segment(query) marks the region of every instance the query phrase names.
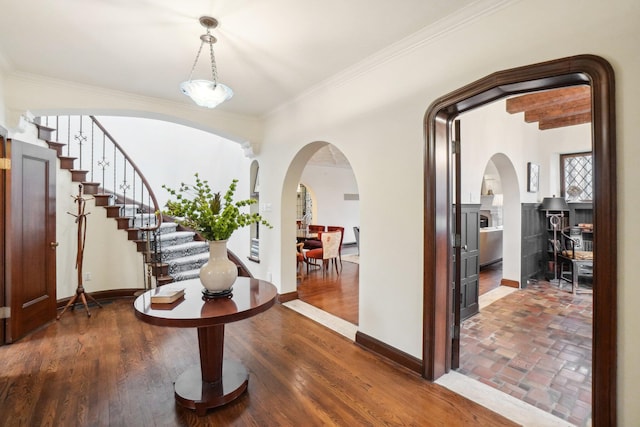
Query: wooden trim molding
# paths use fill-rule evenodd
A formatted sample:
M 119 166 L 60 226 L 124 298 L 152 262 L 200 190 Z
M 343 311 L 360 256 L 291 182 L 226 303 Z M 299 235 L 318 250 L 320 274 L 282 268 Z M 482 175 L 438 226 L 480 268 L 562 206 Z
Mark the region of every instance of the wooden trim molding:
M 593 318 L 593 354 L 592 417 L 594 426 L 616 426 L 617 330 L 617 222 L 615 85 L 613 68 L 605 59 L 593 55 L 579 55 L 497 72 L 450 93 L 434 101 L 425 114 L 424 124 L 426 144 L 424 154 L 424 298 L 423 377 L 434 380 L 449 370 L 452 342 L 449 314 L 451 310 L 450 285 L 453 275 L 450 264 L 451 254 L 451 166 L 450 133 L 453 120 L 462 113 L 508 96 L 571 86 L 587 85 L 591 86 L 592 126 L 592 144 L 594 160 L 594 186 L 596 197 L 594 203 L 594 259 L 597 267 L 594 271 Z
M 137 292 L 143 291 L 143 288 L 132 288 L 130 289 L 115 289 L 92 292 L 89 293 L 98 301 L 101 302 L 107 300 L 111 300 L 125 298 L 133 298 Z M 63 298 L 56 301 L 57 308 L 63 308 L 73 296 L 68 296 L 70 297 Z M 76 304 L 82 304 L 79 300 Z
M 298 299 L 298 294 L 297 290 L 292 292 L 286 293 L 278 295 L 277 300 L 279 303 L 283 303 Z
M 368 350 L 384 357 L 419 374 L 422 372 L 422 361 L 408 354 L 372 337 L 357 330 L 355 343 Z
M 503 286 L 514 288 L 520 288 L 520 284 L 518 281 L 502 278 L 504 279 L 501 279 L 500 285 Z

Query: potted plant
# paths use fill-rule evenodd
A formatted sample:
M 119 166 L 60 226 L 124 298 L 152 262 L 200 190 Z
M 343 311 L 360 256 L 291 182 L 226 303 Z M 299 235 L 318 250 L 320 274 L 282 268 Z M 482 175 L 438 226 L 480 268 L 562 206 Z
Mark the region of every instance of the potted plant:
M 175 218 L 176 222 L 197 232 L 209 242 L 209 261 L 202 266 L 200 272 L 200 279 L 206 290 L 202 292 L 207 296 L 220 296 L 229 295 L 233 284 L 237 277 L 237 265 L 228 259 L 226 243 L 236 229 L 256 223 L 273 228 L 260 214 L 242 212 L 241 209 L 257 202 L 254 198 L 234 202 L 233 198 L 237 185 L 238 180 L 234 178 L 223 197 L 220 192 L 214 193 L 207 180 L 202 180 L 196 172 L 195 177 L 195 184 L 188 184 L 182 183 L 178 189 L 172 189 L 165 185 L 161 186 L 176 200 L 169 200 L 163 213 Z

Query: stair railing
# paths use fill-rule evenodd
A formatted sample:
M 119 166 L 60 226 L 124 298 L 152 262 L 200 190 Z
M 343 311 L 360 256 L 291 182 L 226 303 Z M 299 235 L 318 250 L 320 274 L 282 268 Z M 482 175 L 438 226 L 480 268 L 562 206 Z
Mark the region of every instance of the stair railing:
M 140 239 L 154 242 L 151 247 L 144 256 L 145 263 L 160 262 L 161 241 L 158 237 L 159 228 L 162 222 L 162 214 L 155 195 L 147 180 L 138 167 L 121 146 L 94 116 L 69 116 L 43 116 L 38 118 L 39 128 L 46 127 L 49 132 L 48 142 L 58 144 L 58 153 L 61 158 L 75 159 L 73 173 L 84 174 L 85 179 L 82 183 L 85 189 L 85 194 L 92 194 L 97 200 L 102 199 L 101 205 L 120 206 L 118 217 L 132 217 L 131 227 L 140 229 Z M 151 285 L 145 274 L 145 289 Z

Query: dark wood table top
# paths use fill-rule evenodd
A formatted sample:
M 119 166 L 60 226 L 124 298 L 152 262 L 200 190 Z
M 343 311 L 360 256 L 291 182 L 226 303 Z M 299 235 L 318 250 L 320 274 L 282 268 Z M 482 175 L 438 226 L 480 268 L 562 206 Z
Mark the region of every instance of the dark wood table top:
M 136 317 L 148 323 L 159 326 L 182 327 L 204 327 L 224 324 L 248 318 L 267 310 L 274 304 L 277 293 L 275 286 L 268 282 L 254 278 L 238 277 L 233 286 L 233 294 L 232 298 L 204 299 L 202 293 L 203 287 L 199 279 L 192 279 L 173 283 L 164 286 L 185 287 L 185 297 L 171 304 L 151 304 L 150 297 L 155 290 L 150 290 L 137 297 L 134 303 Z

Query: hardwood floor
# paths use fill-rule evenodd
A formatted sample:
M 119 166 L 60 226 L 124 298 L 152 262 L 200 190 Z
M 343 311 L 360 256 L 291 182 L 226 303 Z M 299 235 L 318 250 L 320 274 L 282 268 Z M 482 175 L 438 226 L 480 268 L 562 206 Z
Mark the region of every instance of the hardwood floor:
M 302 282 L 298 281 L 298 298 L 303 301 L 358 326 L 359 264 L 343 261 L 343 266 L 340 276 L 333 271 L 323 278 L 321 270 L 317 268 L 310 270 Z M 480 295 L 498 287 L 502 278 L 502 261 L 486 267 L 480 270 Z
M 359 293 L 359 265 L 351 262 L 343 261 L 340 274 L 336 274 L 335 270 L 332 270 L 323 277 L 322 272 L 319 268 L 312 268 L 307 276 L 306 272 L 303 282 L 298 281 L 298 298 L 303 301 L 334 315 L 353 324 L 357 325 L 359 309 L 358 303 Z
M 226 325 L 225 357 L 241 360 L 250 372 L 248 392 L 229 405 L 210 411 L 203 418 L 175 404 L 172 381 L 189 366 L 198 363 L 196 330 L 152 326 L 136 319 L 130 300 L 118 300 L 99 309 L 93 307 L 91 319 L 80 310 L 69 312 L 58 322 L 54 322 L 13 344 L 0 347 L 0 425 L 7 426 L 193 426 L 224 425 L 245 426 L 338 425 L 505 426 L 514 424 L 478 405 L 420 377 L 359 347 L 341 336 L 279 304 L 254 318 Z
M 489 265 L 480 269 L 479 278 L 479 295 L 482 295 L 500 286 L 501 281 L 502 277 L 502 261 Z

